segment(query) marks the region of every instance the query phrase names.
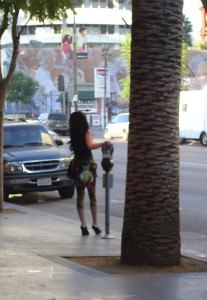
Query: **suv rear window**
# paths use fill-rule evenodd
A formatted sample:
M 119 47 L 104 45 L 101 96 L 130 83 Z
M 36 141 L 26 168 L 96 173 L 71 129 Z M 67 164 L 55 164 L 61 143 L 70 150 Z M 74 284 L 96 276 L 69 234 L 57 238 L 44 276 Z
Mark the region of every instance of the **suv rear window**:
M 66 115 L 62 114 L 58 114 L 52 113 L 54 114 L 49 114 L 48 119 L 49 120 L 62 120 L 66 121 L 67 119 Z

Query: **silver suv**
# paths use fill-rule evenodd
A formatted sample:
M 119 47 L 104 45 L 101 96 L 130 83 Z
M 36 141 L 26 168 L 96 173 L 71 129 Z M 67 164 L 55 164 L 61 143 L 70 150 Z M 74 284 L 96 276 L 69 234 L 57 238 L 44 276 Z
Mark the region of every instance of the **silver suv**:
M 65 136 L 69 134 L 68 118 L 67 118 L 66 114 L 65 114 L 61 112 L 53 112 L 49 113 L 41 113 L 38 118 L 38 122 L 39 120 L 43 125 L 47 126 L 48 129 L 57 133 Z
M 60 140 L 54 141 L 45 126 L 35 123 L 6 123 L 4 126 L 4 150 L 3 154 L 4 160 L 4 200 L 7 201 L 10 194 L 31 192 L 40 191 L 50 191 L 57 190 L 59 193 L 61 198 L 71 198 L 74 193 L 74 184 L 67 176 L 67 169 L 72 157 L 72 155 L 66 147 L 60 145 L 64 143 Z

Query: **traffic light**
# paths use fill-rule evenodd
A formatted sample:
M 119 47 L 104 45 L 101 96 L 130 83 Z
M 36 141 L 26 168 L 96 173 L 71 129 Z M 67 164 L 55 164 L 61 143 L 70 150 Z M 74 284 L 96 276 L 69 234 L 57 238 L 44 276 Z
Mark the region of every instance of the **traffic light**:
M 58 78 L 58 90 L 60 91 L 64 91 L 65 89 L 64 79 L 64 75 L 59 75 Z

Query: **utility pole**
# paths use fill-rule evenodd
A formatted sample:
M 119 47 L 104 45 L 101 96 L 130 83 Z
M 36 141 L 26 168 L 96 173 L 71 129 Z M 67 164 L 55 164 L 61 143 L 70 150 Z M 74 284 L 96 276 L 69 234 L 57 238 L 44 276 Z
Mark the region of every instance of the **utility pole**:
M 58 89 L 61 93 L 62 91 L 62 109 L 63 113 L 66 113 L 66 94 L 65 87 L 65 83 L 64 74 L 63 76 L 62 74 L 58 76 L 58 83 L 57 81 Z
M 78 109 L 78 98 L 77 81 L 77 42 L 76 27 L 75 12 L 73 15 L 74 19 L 73 20 L 73 67 L 74 85 L 74 93 L 73 100 L 75 107 L 75 111 L 79 110 Z
M 108 57 L 110 56 L 109 49 L 109 45 L 104 45 L 102 52 L 102 56 L 104 57 L 104 128 L 105 128 L 108 122 L 109 116 L 109 104 L 108 89 L 110 88 L 108 84 L 108 78 L 109 74 L 108 65 Z
M 59 75 L 58 80 L 58 88 L 60 92 L 61 90 L 62 94 L 62 109 L 63 113 L 67 114 L 66 103 L 66 92 L 65 87 L 66 89 L 65 82 L 65 69 L 64 67 L 63 74 L 61 75 Z M 64 19 L 63 17 L 62 30 L 62 39 L 64 35 L 64 32 L 66 32 L 67 26 L 67 17 L 65 17 Z M 61 42 L 62 44 L 62 41 Z

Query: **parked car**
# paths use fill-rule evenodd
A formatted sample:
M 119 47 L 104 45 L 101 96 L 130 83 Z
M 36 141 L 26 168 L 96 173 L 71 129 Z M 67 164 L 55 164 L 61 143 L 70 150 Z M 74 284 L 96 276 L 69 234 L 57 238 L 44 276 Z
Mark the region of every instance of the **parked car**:
M 7 201 L 10 194 L 22 193 L 40 191 L 52 191 L 57 190 L 59 193 L 61 198 L 71 198 L 74 193 L 74 184 L 67 176 L 67 168 L 73 156 L 71 152 L 65 147 L 60 147 L 64 143 L 60 140 L 53 140 L 46 127 L 37 123 L 20 123 L 4 123 L 4 149 L 3 153 L 4 167 L 4 200 Z
M 121 138 L 125 140 L 129 139 L 128 138 L 129 126 L 129 113 L 123 113 L 119 114 L 112 119 L 111 123 L 107 124 L 107 125 L 104 132 L 104 138 L 106 139 L 117 138 Z
M 41 113 L 38 118 L 38 122 L 39 121 L 43 124 L 48 127 L 48 129 L 57 133 L 64 136 L 69 134 L 69 124 L 67 116 L 64 113 L 60 112 L 51 112 L 49 113 Z

